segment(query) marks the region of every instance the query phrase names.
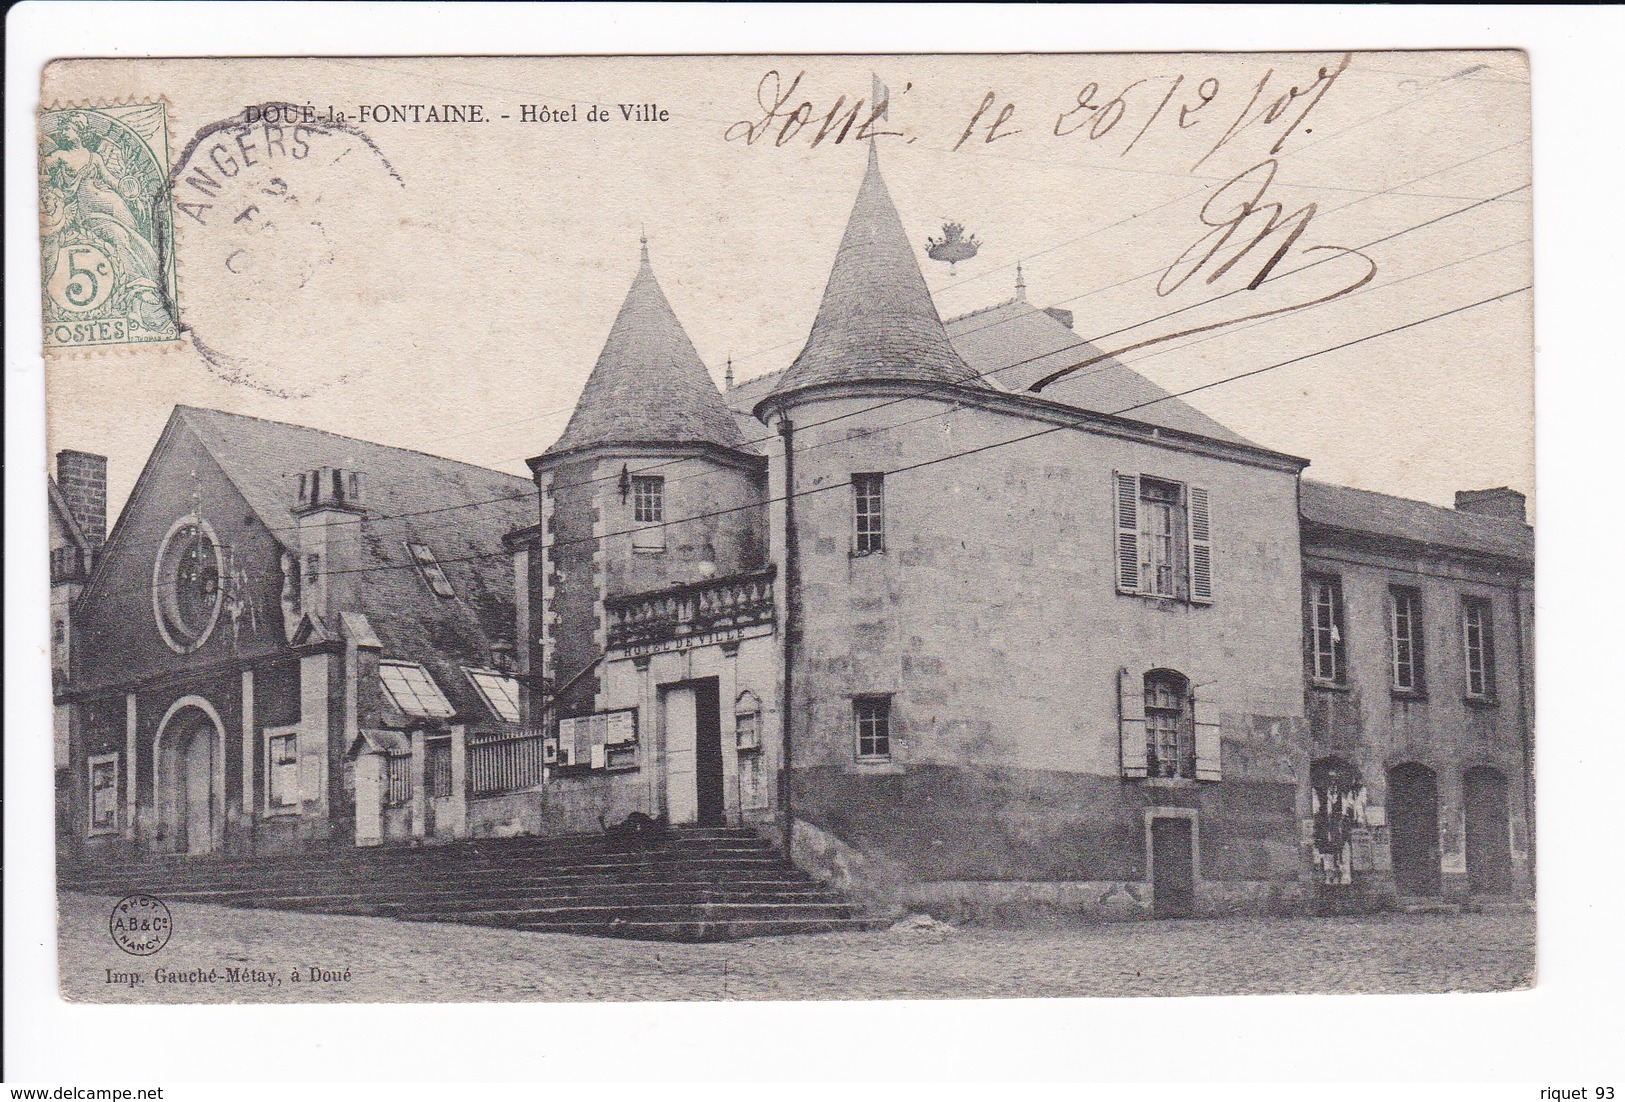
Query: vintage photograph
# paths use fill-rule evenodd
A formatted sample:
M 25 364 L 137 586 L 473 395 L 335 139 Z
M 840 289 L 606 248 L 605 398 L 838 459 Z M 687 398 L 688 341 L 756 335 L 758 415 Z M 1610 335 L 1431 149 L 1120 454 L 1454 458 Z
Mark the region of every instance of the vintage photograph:
M 1534 393 L 1530 82 L 1526 55 L 1504 52 L 57 60 L 43 72 L 38 119 L 40 309 L 45 359 L 60 995 L 71 1002 L 352 1002 L 964 998 L 1507 991 L 1535 984 Z

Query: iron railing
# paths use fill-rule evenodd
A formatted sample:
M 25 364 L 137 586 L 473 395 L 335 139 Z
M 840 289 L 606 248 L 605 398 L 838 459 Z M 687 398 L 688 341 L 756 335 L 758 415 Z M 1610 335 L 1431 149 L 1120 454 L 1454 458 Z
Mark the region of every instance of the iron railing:
M 470 794 L 477 797 L 495 795 L 524 790 L 541 784 L 544 778 L 544 743 L 547 736 L 543 730 L 524 730 L 513 733 L 471 739 L 467 747 L 469 786 Z

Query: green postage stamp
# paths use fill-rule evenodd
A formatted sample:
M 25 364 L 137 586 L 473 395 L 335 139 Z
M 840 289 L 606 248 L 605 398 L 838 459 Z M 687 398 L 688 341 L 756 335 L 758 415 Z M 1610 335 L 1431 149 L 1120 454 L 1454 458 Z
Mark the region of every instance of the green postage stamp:
M 167 196 L 168 140 L 163 102 L 97 108 L 79 107 L 41 112 L 39 148 L 41 276 L 44 345 L 46 350 L 159 343 L 178 340 L 172 213 Z

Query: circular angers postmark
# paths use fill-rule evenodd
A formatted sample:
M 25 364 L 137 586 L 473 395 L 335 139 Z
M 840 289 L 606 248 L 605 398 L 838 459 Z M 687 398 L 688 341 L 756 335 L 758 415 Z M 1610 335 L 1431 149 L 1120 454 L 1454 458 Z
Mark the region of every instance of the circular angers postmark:
M 143 894 L 133 894 L 119 901 L 112 910 L 109 921 L 110 936 L 117 946 L 131 955 L 148 956 L 162 950 L 169 940 L 173 929 L 171 914 L 165 903 L 157 898 Z

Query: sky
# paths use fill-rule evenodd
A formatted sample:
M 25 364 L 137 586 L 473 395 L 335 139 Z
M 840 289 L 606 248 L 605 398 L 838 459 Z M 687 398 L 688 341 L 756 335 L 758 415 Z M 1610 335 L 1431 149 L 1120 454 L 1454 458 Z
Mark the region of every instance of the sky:
M 189 344 L 51 358 L 47 368 L 49 446 L 108 454 L 112 508 L 122 504 L 175 403 L 212 406 L 422 450 L 516 473 L 560 434 L 636 269 L 641 234 L 665 292 L 719 385 L 728 360 L 741 380 L 786 367 L 804 342 L 863 170 L 868 141 L 820 121 L 862 99 L 861 124 L 879 80 L 890 109 L 875 125 L 882 169 L 941 314 L 952 317 L 1010 298 L 1019 262 L 1033 303 L 1072 310 L 1077 331 L 1171 391 L 1199 389 L 1185 399 L 1253 442 L 1311 460 L 1307 477 L 1449 504 L 1455 490 L 1503 485 L 1534 491 L 1529 94 L 1524 56 L 1497 52 L 1282 55 L 1098 55 L 60 62 L 44 74 L 44 102 L 117 94 L 167 101 L 167 156 L 177 172 L 177 213 L 178 303 Z M 270 101 L 344 112 L 346 123 L 307 135 L 308 157 L 277 156 L 262 125 L 209 161 L 247 106 Z M 979 238 L 978 255 L 950 270 L 923 251 L 951 220 Z M 479 105 L 484 123 L 424 122 L 429 105 Z M 1247 251 L 1277 201 L 1282 228 Z M 571 116 L 566 122 L 526 122 L 525 106 Z M 184 182 L 201 168 L 216 179 L 213 197 Z M 1249 199 L 1259 211 L 1221 236 Z

